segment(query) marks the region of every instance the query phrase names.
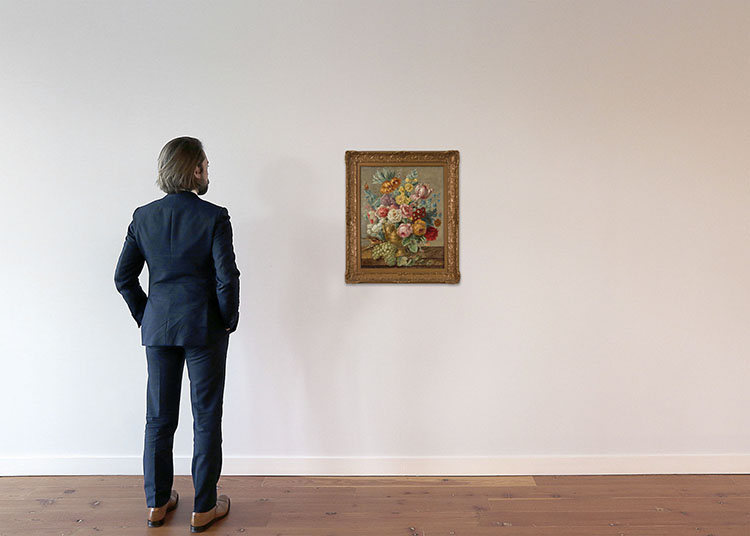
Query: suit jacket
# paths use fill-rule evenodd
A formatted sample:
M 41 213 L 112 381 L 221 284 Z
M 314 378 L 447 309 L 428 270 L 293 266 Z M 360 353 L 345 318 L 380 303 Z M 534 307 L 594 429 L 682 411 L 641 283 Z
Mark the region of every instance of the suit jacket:
M 142 344 L 146 346 L 205 346 L 236 330 L 239 316 L 239 275 L 232 243 L 232 229 L 227 209 L 202 200 L 194 192 L 181 192 L 167 195 L 135 210 L 115 272 L 116 289 L 121 293 L 141 331 Z M 148 295 L 142 290 L 138 277 L 143 268 L 144 261 L 148 264 L 149 276 Z

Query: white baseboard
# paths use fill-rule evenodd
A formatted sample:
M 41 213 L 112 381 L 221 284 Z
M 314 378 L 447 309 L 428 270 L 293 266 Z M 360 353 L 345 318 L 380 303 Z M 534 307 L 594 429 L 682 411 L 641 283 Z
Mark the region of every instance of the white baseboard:
M 222 475 L 268 475 L 283 476 L 290 475 L 373 476 L 438 475 L 442 476 L 533 475 L 641 474 L 750 474 L 750 454 L 720 454 L 715 455 L 547 456 L 471 457 L 224 457 Z M 0 457 L 0 476 L 63 475 L 142 475 L 142 460 L 139 456 L 104 457 L 80 456 L 61 457 Z M 175 460 L 175 474 L 190 475 L 191 458 L 179 455 Z

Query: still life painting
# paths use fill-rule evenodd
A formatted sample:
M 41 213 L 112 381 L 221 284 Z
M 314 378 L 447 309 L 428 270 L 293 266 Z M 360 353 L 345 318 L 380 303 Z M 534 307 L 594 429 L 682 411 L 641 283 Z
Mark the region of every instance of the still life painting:
M 400 152 L 373 151 L 369 152 L 347 151 L 347 260 L 346 281 L 350 283 L 370 282 L 395 283 L 455 283 L 459 281 L 458 260 L 458 151 Z

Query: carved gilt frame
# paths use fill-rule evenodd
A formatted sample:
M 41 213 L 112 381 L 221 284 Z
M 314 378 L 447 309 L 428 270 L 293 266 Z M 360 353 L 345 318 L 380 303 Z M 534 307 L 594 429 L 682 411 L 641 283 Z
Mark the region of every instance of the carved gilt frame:
M 458 283 L 460 279 L 458 247 L 459 204 L 458 191 L 459 165 L 459 150 L 448 151 L 346 151 L 345 157 L 346 171 L 346 264 L 345 279 L 346 283 Z M 443 191 L 442 200 L 444 257 L 443 268 L 436 268 L 407 266 L 381 267 L 363 267 L 362 260 L 362 203 L 361 166 L 405 167 L 410 166 L 443 166 Z

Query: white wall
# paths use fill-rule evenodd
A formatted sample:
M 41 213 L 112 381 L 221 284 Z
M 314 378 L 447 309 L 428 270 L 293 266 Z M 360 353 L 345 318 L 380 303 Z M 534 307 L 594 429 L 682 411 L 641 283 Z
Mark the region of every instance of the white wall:
M 211 189 L 206 198 L 231 210 L 242 289 L 240 326 L 230 343 L 224 426 L 225 472 L 247 473 L 473 473 L 750 471 L 750 329 L 750 150 L 750 5 L 746 2 L 406 1 L 317 2 L 3 2 L 0 23 L 0 154 L 3 170 L 0 277 L 3 301 L 0 337 L 2 361 L 0 474 L 139 472 L 145 409 L 145 354 L 135 325 L 113 284 L 113 272 L 133 209 L 162 195 L 154 185 L 156 156 L 165 141 L 183 134 L 203 139 L 211 162 Z M 345 150 L 460 150 L 460 285 L 344 285 Z M 187 389 L 175 447 L 179 471 L 188 472 L 192 443 Z

